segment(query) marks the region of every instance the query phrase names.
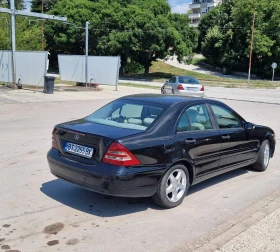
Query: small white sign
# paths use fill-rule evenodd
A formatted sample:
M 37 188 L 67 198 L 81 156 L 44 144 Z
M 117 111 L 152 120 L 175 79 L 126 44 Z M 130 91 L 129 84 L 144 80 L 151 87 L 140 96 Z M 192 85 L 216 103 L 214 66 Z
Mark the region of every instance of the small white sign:
M 273 63 L 272 66 L 273 69 L 277 68 L 277 63 Z

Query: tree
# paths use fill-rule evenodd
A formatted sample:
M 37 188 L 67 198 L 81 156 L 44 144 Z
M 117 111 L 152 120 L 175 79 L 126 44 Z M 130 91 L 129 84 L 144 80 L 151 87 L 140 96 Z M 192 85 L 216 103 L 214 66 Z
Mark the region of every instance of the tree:
M 221 60 L 222 46 L 222 42 L 223 36 L 219 29 L 219 28 L 216 24 L 215 26 L 209 29 L 203 41 L 201 46 L 203 55 L 208 59 L 210 64 L 216 66 L 214 65 L 219 65 L 219 61 Z
M 15 5 L 16 9 L 20 10 L 24 8 L 24 0 L 15 0 Z M 1 7 L 10 8 L 10 1 L 8 0 L 2 0 L 1 2 L 0 0 L 0 5 Z
M 145 70 L 145 74 L 147 74 L 152 63 L 155 59 L 165 57 L 169 52 L 170 47 L 177 54 L 180 60 L 185 56 L 191 55 L 193 50 L 197 45 L 197 35 L 196 31 L 188 26 L 189 21 L 187 15 L 171 14 L 171 10 L 166 0 L 156 0 L 152 1 L 146 0 L 100 0 L 96 1 L 82 0 L 70 1 L 72 0 L 60 0 L 50 9 L 49 14 L 60 15 L 64 15 L 68 17 L 68 22 L 76 24 L 73 26 L 68 26 L 59 22 L 48 22 L 46 25 L 46 39 L 49 45 L 49 49 L 52 55 L 56 55 L 59 53 L 84 54 L 84 30 L 76 27 L 84 27 L 86 21 L 89 21 L 91 25 L 89 44 L 89 53 L 92 55 L 120 55 L 122 60 L 122 67 L 125 67 L 129 59 L 142 65 Z
M 242 0 L 228 0 L 227 2 L 213 9 L 209 14 L 202 18 L 199 28 L 199 39 L 201 43 L 201 50 L 211 64 L 229 67 L 234 70 L 243 71 L 247 71 L 250 51 L 251 33 L 254 8 L 256 10 L 254 43 L 253 50 L 252 71 L 260 76 L 267 76 L 271 74 L 271 63 L 280 59 L 279 49 L 280 37 L 278 30 L 280 23 L 279 17 L 280 13 L 280 2 L 277 0 L 271 0 L 269 4 L 264 0 L 256 0 L 252 1 Z
M 279 47 L 280 37 L 278 33 L 278 28 L 280 25 L 280 19 L 275 17 L 280 14 L 280 2 L 276 0 L 271 0 L 268 5 L 266 0 L 255 0 L 254 2 L 250 2 L 242 0 L 239 0 L 236 5 L 236 7 L 233 11 L 232 16 L 235 24 L 239 26 L 244 27 L 244 35 L 246 39 L 245 45 L 246 45 L 244 57 L 248 58 L 251 38 L 251 30 L 253 13 L 254 9 L 256 10 L 255 27 L 254 41 L 253 52 L 253 62 L 252 60 L 253 72 L 254 72 L 261 76 L 267 76 L 271 74 L 271 64 L 275 59 L 275 61 L 280 60 Z M 238 10 L 242 4 L 243 8 Z
M 42 1 L 43 3 L 43 8 L 44 12 L 47 12 L 51 10 L 54 6 L 58 0 L 32 0 L 31 9 L 32 13 L 33 12 L 41 13 L 42 11 Z

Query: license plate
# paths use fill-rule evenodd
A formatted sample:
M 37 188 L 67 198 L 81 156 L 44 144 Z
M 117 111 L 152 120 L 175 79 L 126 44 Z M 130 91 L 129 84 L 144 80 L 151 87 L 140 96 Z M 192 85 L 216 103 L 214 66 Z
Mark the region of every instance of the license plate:
M 199 89 L 195 88 L 187 88 L 187 90 L 193 91 L 197 91 Z
M 84 146 L 79 145 L 67 142 L 65 146 L 64 151 L 70 153 L 81 156 L 87 158 L 92 158 L 94 150 L 93 148 L 89 148 Z

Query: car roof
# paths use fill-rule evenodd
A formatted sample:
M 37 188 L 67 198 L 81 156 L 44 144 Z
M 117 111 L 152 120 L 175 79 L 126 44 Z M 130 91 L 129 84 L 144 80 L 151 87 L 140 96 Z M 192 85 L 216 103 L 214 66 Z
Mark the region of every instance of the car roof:
M 175 95 L 171 95 L 153 94 L 135 94 L 137 95 L 132 95 L 121 97 L 120 99 L 126 100 L 130 100 L 146 102 L 152 103 L 163 104 L 169 105 L 183 102 L 190 103 L 197 101 L 205 102 L 206 101 L 210 101 L 210 99 L 203 98 L 197 97 L 191 97 Z

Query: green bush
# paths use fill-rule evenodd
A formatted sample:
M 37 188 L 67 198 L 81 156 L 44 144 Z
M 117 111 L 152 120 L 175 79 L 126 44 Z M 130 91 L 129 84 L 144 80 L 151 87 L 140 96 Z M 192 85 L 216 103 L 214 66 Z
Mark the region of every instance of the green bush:
M 126 66 L 126 74 L 142 74 L 144 71 L 144 67 L 138 63 L 136 62 L 128 62 Z

